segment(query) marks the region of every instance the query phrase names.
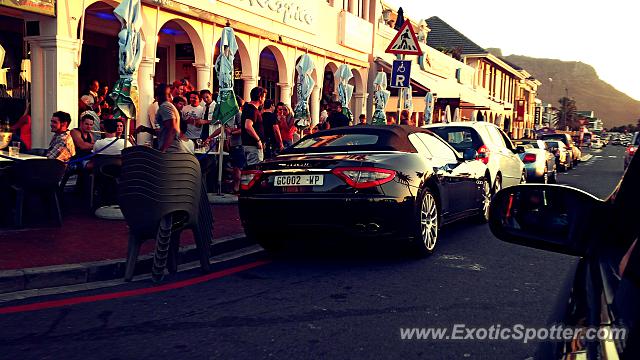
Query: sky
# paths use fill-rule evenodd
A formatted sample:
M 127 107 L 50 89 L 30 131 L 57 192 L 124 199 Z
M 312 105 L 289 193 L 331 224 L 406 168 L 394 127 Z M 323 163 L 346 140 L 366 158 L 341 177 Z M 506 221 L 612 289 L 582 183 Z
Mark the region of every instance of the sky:
M 546 0 L 524 1 L 502 0 L 450 0 L 444 1 L 422 0 L 383 0 L 395 8 L 402 6 L 406 16 L 416 21 L 436 15 L 483 48 L 500 48 L 505 56 L 512 54 L 569 61 L 580 61 L 594 67 L 600 78 L 633 98 L 640 100 L 640 14 L 640 0 L 610 0 L 606 1 L 584 0 Z

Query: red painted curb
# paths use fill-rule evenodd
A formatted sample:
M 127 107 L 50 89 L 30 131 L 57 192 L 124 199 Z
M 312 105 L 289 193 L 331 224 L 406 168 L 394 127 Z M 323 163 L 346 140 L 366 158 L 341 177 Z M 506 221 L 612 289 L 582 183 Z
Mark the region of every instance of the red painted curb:
M 185 287 L 224 277 L 230 275 L 250 269 L 270 263 L 270 261 L 262 260 L 247 264 L 204 275 L 194 278 L 167 284 L 156 286 L 138 289 L 119 292 L 104 294 L 71 298 L 21 305 L 0 308 L 0 314 L 8 314 L 33 311 L 79 304 L 136 296 L 156 293 Z

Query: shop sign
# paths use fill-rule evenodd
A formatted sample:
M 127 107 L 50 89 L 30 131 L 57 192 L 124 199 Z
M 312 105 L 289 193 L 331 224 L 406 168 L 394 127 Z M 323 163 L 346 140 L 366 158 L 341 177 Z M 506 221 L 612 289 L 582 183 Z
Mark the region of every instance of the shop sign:
M 55 0 L 23 0 L 19 1 L 13 0 L 0 0 L 0 6 L 4 6 L 13 8 L 28 12 L 36 13 L 45 15 L 54 16 L 56 15 L 56 4 Z
M 315 26 L 317 9 L 320 0 L 218 0 L 251 12 L 302 30 L 313 32 Z

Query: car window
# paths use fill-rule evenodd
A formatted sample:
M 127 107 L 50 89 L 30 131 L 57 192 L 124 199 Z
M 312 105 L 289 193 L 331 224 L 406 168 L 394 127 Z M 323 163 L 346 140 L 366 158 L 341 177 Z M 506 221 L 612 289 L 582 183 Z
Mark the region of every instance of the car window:
M 453 163 L 457 162 L 458 158 L 453 149 L 449 146 L 442 140 L 432 135 L 424 133 L 418 133 L 418 137 L 424 144 L 432 155 L 437 158 L 445 160 L 448 162 Z
M 462 152 L 466 149 L 472 148 L 477 149 L 482 146 L 482 142 L 476 131 L 470 127 L 454 126 L 447 126 L 443 127 L 428 128 L 438 135 L 458 152 Z
M 322 136 L 311 137 L 296 144 L 293 148 L 307 148 L 330 147 L 347 146 L 370 145 L 375 145 L 378 141 L 378 135 L 372 134 L 365 134 L 351 133 L 349 134 L 333 134 Z
M 487 126 L 486 128 L 491 138 L 492 143 L 497 146 L 503 148 L 508 146 L 500 133 L 500 132 L 496 127 L 492 126 Z
M 424 143 L 418 138 L 418 134 L 417 133 L 413 133 L 408 136 L 408 138 L 412 144 L 416 149 L 419 153 L 430 158 L 432 157 L 432 155 L 429 151 Z

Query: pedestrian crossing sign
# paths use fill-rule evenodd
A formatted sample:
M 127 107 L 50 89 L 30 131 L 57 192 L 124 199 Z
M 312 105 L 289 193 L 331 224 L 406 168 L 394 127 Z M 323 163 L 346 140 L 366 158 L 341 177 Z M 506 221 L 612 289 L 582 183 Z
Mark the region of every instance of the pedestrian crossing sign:
M 396 35 L 389 45 L 386 50 L 387 53 L 397 54 L 412 55 L 416 55 L 420 56 L 422 54 L 416 34 L 409 20 L 406 20 L 402 26 L 398 31 Z

